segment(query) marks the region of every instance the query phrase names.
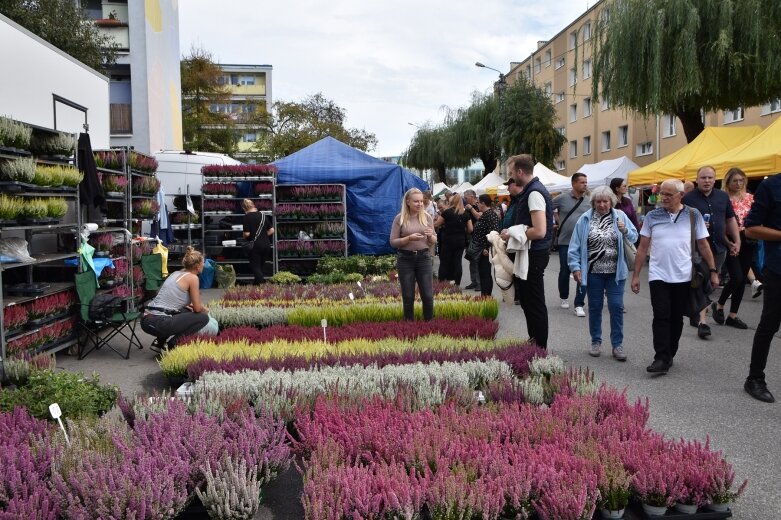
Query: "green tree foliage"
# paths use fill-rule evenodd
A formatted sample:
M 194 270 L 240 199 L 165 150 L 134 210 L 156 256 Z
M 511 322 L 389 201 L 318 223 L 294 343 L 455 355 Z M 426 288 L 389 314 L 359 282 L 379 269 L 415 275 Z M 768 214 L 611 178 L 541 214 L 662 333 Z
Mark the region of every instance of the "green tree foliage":
M 458 166 L 469 166 L 476 157 L 482 161 L 486 173 L 494 170 L 500 155 L 500 135 L 497 124 L 500 105 L 498 96 L 493 94 L 486 94 L 475 92 L 470 105 L 449 113 L 445 123 L 448 128 L 446 150 L 451 157 L 451 162 L 458 163 Z
M 604 96 L 613 105 L 635 111 L 644 116 L 673 112 L 681 121 L 688 141 L 692 140 L 704 129 L 700 111 L 733 109 L 740 105 L 749 106 L 759 105 L 779 96 L 781 92 L 781 3 L 777 0 L 613 0 L 602 10 L 595 28 L 593 96 Z
M 405 166 L 422 170 L 433 169 L 436 173 L 436 182 L 446 182 L 446 168 L 468 166 L 472 160 L 463 161 L 463 156 L 448 153 L 447 146 L 452 140 L 448 134 L 451 130 L 450 125 L 432 128 L 426 127 L 419 128 L 414 135 L 410 144 L 403 156 L 401 161 Z
M 183 137 L 185 149 L 230 154 L 235 151 L 238 139 L 234 127 L 234 122 L 230 114 L 211 111 L 210 106 L 216 104 L 228 104 L 230 100 L 230 93 L 227 87 L 219 83 L 219 77 L 223 74 L 218 66 L 213 62 L 211 54 L 203 49 L 192 48 L 189 55 L 183 58 L 181 62 L 182 112 Z
M 321 92 L 307 97 L 301 102 L 276 101 L 270 113 L 261 115 L 262 121 L 258 123 L 265 131 L 256 145 L 259 152 L 273 160 L 289 155 L 325 137 L 330 136 L 355 148 L 365 151 L 373 150 L 378 143 L 375 135 L 363 129 L 345 128 L 346 110 L 340 107 L 333 101 L 324 97 Z
M 100 33 L 95 25 L 89 21 L 84 12 L 75 0 L 0 0 L 0 12 L 22 26 L 93 69 L 103 71 L 105 66 L 114 63 L 118 46 L 111 37 Z

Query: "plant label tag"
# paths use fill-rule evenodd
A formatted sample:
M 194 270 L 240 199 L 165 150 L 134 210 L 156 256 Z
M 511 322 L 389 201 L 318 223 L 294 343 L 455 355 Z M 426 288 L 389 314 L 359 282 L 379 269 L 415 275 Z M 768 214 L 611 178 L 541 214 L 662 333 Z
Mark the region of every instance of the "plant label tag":
M 350 300 L 354 300 L 355 298 L 353 293 L 351 291 L 348 295 L 350 299 Z
M 321 322 L 321 327 L 326 328 L 328 324 L 327 323 L 327 319 L 322 319 Z
M 49 405 L 49 410 L 51 415 L 53 419 L 58 419 L 62 416 L 61 410 L 58 404 L 59 403 L 53 403 Z

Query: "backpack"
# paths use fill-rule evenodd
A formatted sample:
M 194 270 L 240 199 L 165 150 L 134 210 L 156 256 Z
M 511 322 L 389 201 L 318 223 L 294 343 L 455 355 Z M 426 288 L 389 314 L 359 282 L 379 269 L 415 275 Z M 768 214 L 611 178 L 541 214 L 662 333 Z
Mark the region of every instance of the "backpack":
M 121 312 L 121 308 L 124 300 L 120 297 L 107 294 L 97 294 L 90 303 L 88 314 L 89 319 L 93 321 L 103 321 L 109 319 L 116 313 Z

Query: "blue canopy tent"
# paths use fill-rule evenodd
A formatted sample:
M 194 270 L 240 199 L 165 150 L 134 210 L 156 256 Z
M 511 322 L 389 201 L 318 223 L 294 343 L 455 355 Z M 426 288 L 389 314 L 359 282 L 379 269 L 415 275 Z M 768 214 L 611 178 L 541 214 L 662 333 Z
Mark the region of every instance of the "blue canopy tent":
M 351 147 L 331 137 L 327 137 L 289 156 L 271 163 L 278 168 L 277 184 L 320 184 L 337 183 L 346 185 L 347 217 L 347 236 L 349 243 L 349 252 L 355 254 L 385 254 L 393 251 L 389 243 L 389 235 L 394 217 L 399 212 L 402 198 L 405 192 L 413 186 L 426 191 L 429 186 L 424 180 L 398 165 L 378 159 Z

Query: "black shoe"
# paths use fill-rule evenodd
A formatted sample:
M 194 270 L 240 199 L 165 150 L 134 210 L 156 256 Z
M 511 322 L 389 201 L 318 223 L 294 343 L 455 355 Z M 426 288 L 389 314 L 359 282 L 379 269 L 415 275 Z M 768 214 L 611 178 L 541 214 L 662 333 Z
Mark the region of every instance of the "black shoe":
M 739 329 L 744 330 L 748 328 L 747 324 L 740 319 L 737 315 L 736 317 L 732 318 L 733 317 L 727 317 L 724 323 L 725 325 L 733 327 Z
M 671 364 L 665 362 L 661 360 L 656 360 L 645 369 L 650 373 L 667 374 Z
M 699 315 L 698 315 L 694 317 L 690 317 L 690 326 L 694 327 L 698 327 L 699 323 Z
M 468 290 L 469 289 L 473 289 L 477 286 L 473 283 L 471 283 L 464 287 L 464 289 Z
M 763 290 L 763 284 L 761 283 L 757 283 L 756 285 L 752 283 L 753 292 L 752 294 L 752 298 L 756 298 L 758 297 L 762 294 Z
M 698 330 L 697 334 L 699 338 L 704 339 L 711 335 L 711 331 L 710 327 L 706 324 L 702 323 L 697 326 Z
M 767 388 L 766 382 L 753 379 L 747 379 L 744 384 L 744 390 L 755 399 L 768 403 L 774 403 L 775 399 L 771 392 Z
M 722 326 L 725 322 L 724 312 L 723 308 L 719 309 L 717 302 L 712 302 L 711 307 L 714 321 Z

